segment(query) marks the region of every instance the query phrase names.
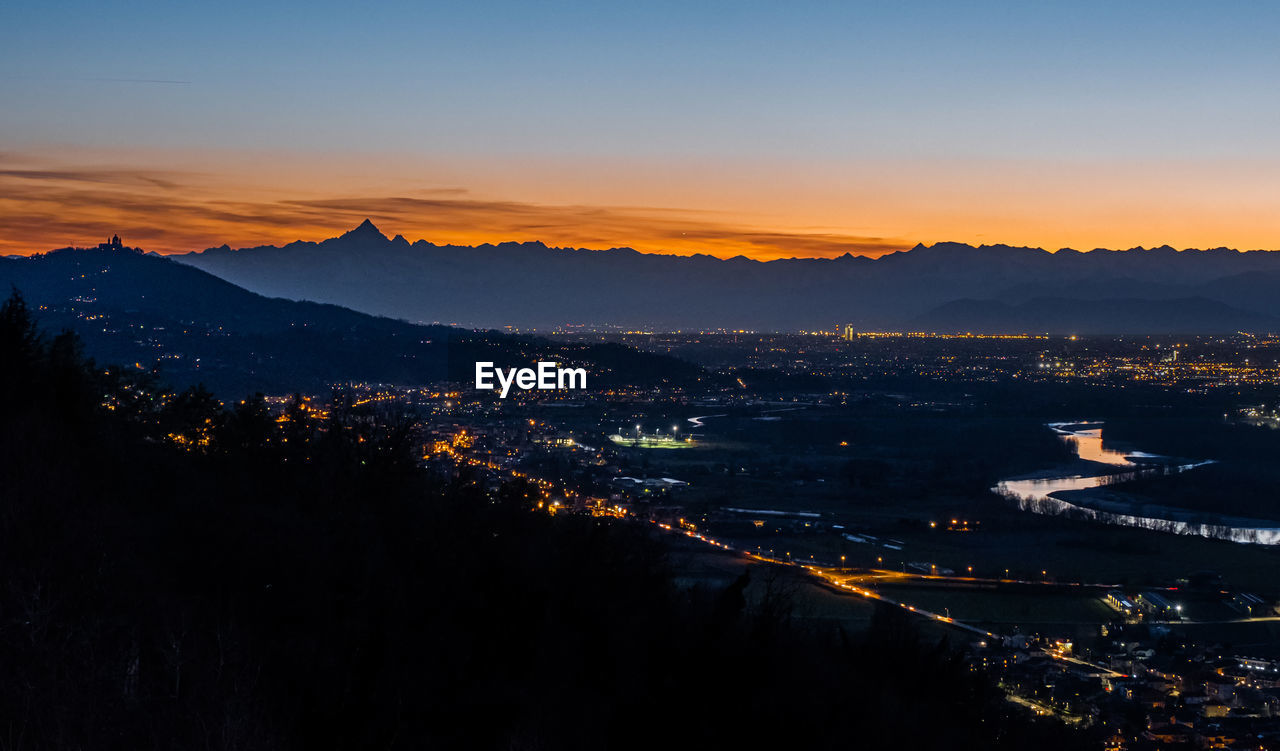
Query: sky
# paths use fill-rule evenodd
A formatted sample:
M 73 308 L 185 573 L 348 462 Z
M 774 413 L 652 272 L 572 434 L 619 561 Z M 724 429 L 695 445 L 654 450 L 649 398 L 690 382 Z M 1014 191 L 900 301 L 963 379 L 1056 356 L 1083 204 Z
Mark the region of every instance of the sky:
M 0 254 L 95 244 L 116 231 L 130 244 L 163 252 L 324 239 L 371 218 L 387 233 L 446 244 L 539 240 L 555 245 L 766 258 L 880 253 L 940 241 L 1082 248 L 1142 246 L 1280 248 L 1280 98 L 1274 93 L 1280 76 L 1280 5 L 1254 2 L 739 2 L 189 3 L 7 0 L 0 16 Z

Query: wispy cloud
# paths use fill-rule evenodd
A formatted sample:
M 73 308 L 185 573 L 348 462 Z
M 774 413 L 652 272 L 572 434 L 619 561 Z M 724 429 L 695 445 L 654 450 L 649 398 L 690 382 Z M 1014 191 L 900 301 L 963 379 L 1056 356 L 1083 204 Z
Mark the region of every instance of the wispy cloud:
M 211 186 L 195 174 L 120 168 L 27 166 L 0 169 L 0 253 L 30 253 L 61 246 L 97 243 L 99 237 L 118 232 L 130 243 L 162 252 L 179 252 L 223 244 L 242 246 L 331 237 L 370 217 L 386 230 L 443 244 L 538 240 L 552 245 L 597 248 L 628 246 L 647 252 L 708 253 L 721 256 L 746 255 L 759 258 L 838 255 L 846 253 L 877 255 L 909 245 L 901 239 L 838 234 L 776 231 L 739 225 L 714 212 L 656 207 L 558 205 L 471 197 L 466 188 L 432 188 L 412 191 L 413 195 L 261 198 L 261 191 Z
M 141 170 L 96 168 L 98 169 L 0 169 L 0 182 L 4 179 L 73 183 L 104 183 L 125 185 L 138 184 L 173 190 L 182 186 L 170 176 L 162 173 Z M 0 160 L 5 155 L 0 154 Z

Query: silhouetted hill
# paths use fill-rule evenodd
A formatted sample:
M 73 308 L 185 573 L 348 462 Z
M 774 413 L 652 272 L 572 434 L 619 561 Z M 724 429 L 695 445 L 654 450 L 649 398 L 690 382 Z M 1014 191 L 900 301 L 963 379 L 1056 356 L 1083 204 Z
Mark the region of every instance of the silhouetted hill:
M 1260 324 L 1280 315 L 1280 298 L 1267 294 L 1256 278 L 1280 279 L 1280 253 L 1265 251 L 1144 249 L 1047 252 L 1036 248 L 938 243 L 873 259 L 849 255 L 831 259 L 787 259 L 764 262 L 743 258 L 644 254 L 628 248 L 601 250 L 552 248 L 536 242 L 454 246 L 386 237 L 367 220 L 357 229 L 330 240 L 234 250 L 225 246 L 176 258 L 263 294 L 336 303 L 366 312 L 417 321 L 486 326 L 550 327 L 565 324 L 595 324 L 672 329 L 745 328 L 760 330 L 825 330 L 850 322 L 863 329 L 902 329 L 949 302 L 966 299 L 1020 304 L 1040 298 L 1176 300 L 1197 297 L 1244 309 Z M 1111 306 L 1116 315 L 1132 310 L 1139 318 L 1109 325 L 1118 331 L 1150 325 L 1165 333 L 1161 318 L 1135 306 Z M 1237 315 L 1215 317 L 1210 323 L 1236 329 Z M 957 322 L 938 320 L 943 329 L 956 328 Z
M 1090 300 L 1059 298 L 1036 298 L 1016 304 L 987 300 L 959 300 L 944 304 L 911 322 L 911 330 L 945 333 L 993 334 L 1013 331 L 1056 334 L 1143 334 L 1155 332 L 1170 332 L 1186 334 L 1209 334 L 1235 331 L 1280 330 L 1280 319 L 1236 308 L 1206 298 L 1189 298 L 1169 300 L 1113 299 Z
M 227 396 L 262 391 L 269 393 L 323 390 L 327 384 L 346 382 L 421 384 L 449 379 L 464 381 L 474 376 L 474 361 L 480 357 L 502 363 L 526 365 L 540 358 L 586 365 L 597 383 L 617 382 L 640 383 L 697 375 L 697 369 L 681 361 L 614 346 L 561 345 L 539 339 L 415 324 L 359 312 L 335 305 L 264 297 L 184 263 L 131 250 L 63 249 L 29 258 L 0 258 L 0 286 L 20 289 L 47 329 L 71 328 L 83 337 L 88 354 L 104 364 L 134 365 L 143 370 L 156 369 L 162 379 L 177 387 L 202 382 Z M 344 237 L 357 238 L 369 230 L 360 228 Z

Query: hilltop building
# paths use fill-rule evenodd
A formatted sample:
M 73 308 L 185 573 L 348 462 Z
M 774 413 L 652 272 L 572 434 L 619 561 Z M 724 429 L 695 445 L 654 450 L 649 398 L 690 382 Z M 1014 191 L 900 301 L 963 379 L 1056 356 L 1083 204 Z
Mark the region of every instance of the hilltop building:
M 97 246 L 99 250 L 123 250 L 122 242 L 117 233 L 108 241 L 101 243 Z

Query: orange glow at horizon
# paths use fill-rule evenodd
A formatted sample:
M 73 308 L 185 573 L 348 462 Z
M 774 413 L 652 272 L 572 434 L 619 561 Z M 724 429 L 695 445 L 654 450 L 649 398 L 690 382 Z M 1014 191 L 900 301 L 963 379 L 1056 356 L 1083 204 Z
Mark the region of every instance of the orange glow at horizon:
M 130 245 L 164 253 L 183 252 L 225 244 L 240 247 L 332 238 L 370 217 L 386 234 L 441 244 L 471 245 L 509 241 L 540 241 L 552 246 L 590 248 L 631 247 L 644 252 L 755 258 L 873 256 L 939 241 L 1077 248 L 1151 246 L 1280 248 L 1280 218 L 1267 198 L 1280 193 L 1280 177 L 1272 164 L 1118 164 L 1071 165 L 895 162 L 798 164 L 648 163 L 608 163 L 546 159 L 438 160 L 391 155 L 96 153 L 0 153 L 0 254 L 27 254 L 68 246 L 92 246 L 116 232 Z

